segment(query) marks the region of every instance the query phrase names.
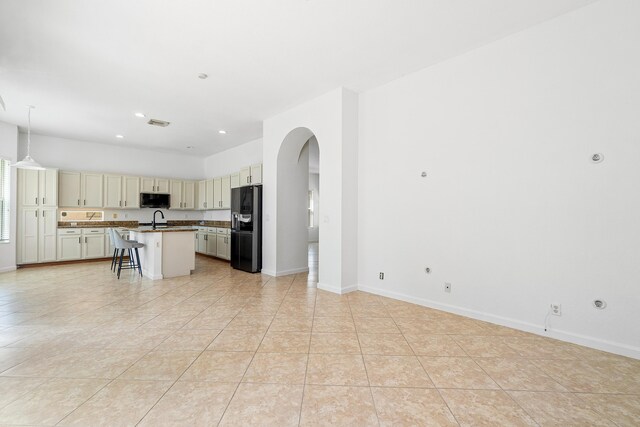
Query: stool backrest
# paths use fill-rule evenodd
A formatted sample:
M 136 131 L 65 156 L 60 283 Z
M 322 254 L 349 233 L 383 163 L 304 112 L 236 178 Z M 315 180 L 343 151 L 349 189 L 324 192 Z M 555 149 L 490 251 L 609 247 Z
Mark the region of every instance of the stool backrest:
M 128 249 L 132 246 L 128 245 L 127 244 L 127 243 L 115 229 L 111 229 L 112 231 L 112 235 L 114 242 L 114 246 L 118 249 Z

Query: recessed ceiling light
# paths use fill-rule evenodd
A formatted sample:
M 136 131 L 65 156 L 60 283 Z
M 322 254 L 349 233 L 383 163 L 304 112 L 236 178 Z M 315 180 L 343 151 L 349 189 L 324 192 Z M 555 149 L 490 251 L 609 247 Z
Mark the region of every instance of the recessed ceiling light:
M 123 135 L 119 134 L 115 135 L 115 137 L 119 139 L 123 139 L 124 137 Z
M 143 113 L 137 112 L 136 114 L 135 112 L 135 116 L 140 118 L 144 118 L 147 116 Z
M 200 73 L 199 75 L 198 73 L 198 77 L 199 79 L 203 79 L 203 80 L 208 78 L 208 75 L 204 73 Z
M 224 130 L 219 130 L 218 133 L 221 134 L 225 134 L 228 133 Z
M 188 146 L 185 148 L 190 149 L 195 148 L 192 146 Z

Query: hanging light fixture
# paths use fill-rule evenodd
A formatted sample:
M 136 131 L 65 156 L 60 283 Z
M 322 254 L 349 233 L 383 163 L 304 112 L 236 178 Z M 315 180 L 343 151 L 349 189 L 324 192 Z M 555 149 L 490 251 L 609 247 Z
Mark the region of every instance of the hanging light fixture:
M 31 110 L 36 107 L 29 105 L 28 108 L 28 118 L 27 147 L 27 153 L 26 157 L 22 160 L 10 166 L 23 169 L 38 170 L 44 170 L 45 168 L 35 161 L 30 155 L 30 137 L 31 115 Z

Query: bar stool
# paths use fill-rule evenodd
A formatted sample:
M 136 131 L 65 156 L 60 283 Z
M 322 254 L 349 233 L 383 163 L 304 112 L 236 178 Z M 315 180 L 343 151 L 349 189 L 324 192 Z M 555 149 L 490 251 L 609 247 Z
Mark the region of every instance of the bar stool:
M 114 229 L 111 234 L 114 240 L 114 244 L 116 251 L 120 250 L 119 260 L 117 274 L 118 280 L 120 277 L 120 273 L 122 269 L 137 269 L 141 277 L 142 275 L 141 264 L 138 249 L 146 246 L 142 243 L 123 239 Z M 129 255 L 130 259 L 129 266 L 122 266 L 125 249 L 129 251 Z M 136 259 L 134 262 L 132 251 L 135 251 Z
M 114 247 L 114 251 L 112 255 L 111 269 L 114 273 L 117 265 L 118 255 L 118 250 L 115 244 L 114 234 L 119 234 L 117 230 L 113 228 L 107 228 L 108 233 L 111 245 Z M 129 263 L 132 267 L 133 258 L 131 249 L 129 249 Z M 126 242 L 131 240 L 125 239 Z

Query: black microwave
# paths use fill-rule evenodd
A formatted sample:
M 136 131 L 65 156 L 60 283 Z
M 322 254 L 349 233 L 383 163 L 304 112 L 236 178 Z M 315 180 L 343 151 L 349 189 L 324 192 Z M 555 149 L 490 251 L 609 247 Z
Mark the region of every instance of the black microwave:
M 164 208 L 166 209 L 170 207 L 170 194 L 146 193 L 140 193 L 140 208 Z

